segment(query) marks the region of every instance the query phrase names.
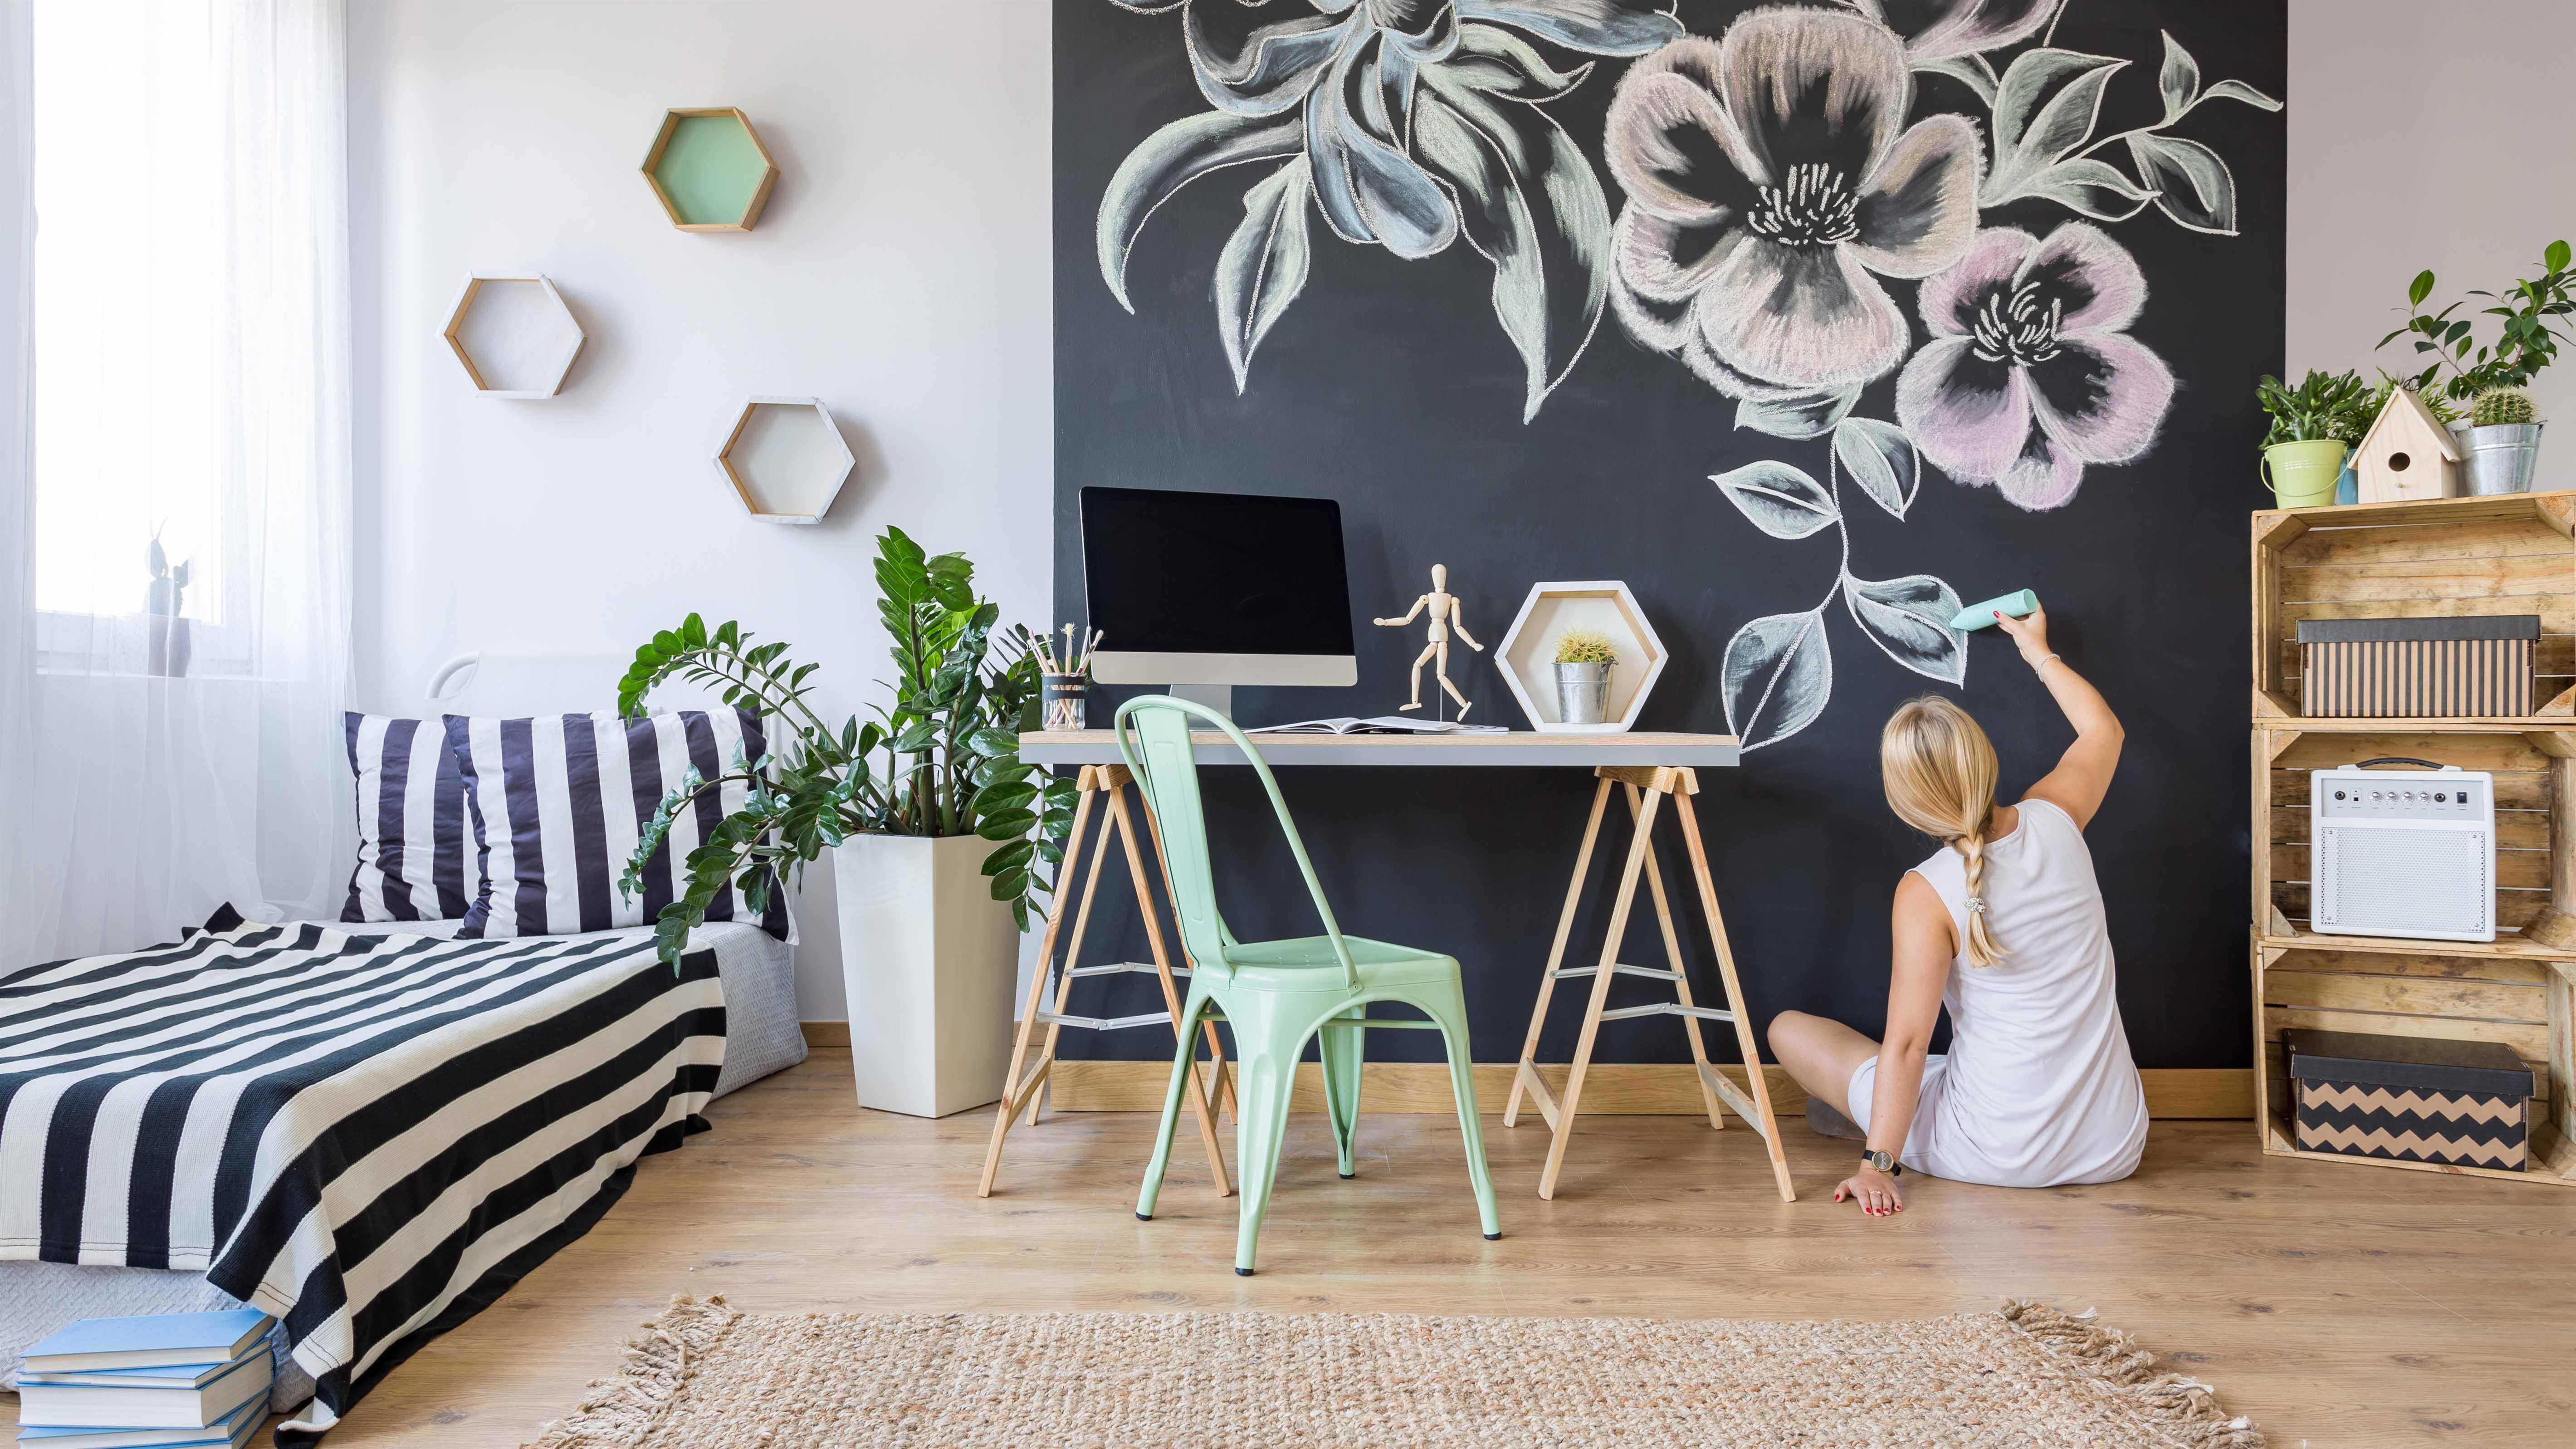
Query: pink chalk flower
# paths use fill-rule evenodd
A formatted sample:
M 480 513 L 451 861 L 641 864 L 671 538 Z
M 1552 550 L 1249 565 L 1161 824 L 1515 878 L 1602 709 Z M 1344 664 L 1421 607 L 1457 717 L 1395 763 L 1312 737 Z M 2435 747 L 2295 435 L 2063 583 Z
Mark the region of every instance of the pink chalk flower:
M 1983 229 L 1961 261 L 1921 282 L 1917 307 L 1933 337 L 1912 356 L 1898 378 L 1896 418 L 1924 457 L 1960 482 L 1996 486 L 2008 501 L 2029 511 L 2053 510 L 2073 498 L 2087 465 L 2133 461 L 2151 447 L 2174 394 L 2174 376 L 2160 358 L 2125 333 L 2147 297 L 2145 279 L 2131 256 L 2094 225 L 2069 221 L 2041 241 L 2016 228 Z

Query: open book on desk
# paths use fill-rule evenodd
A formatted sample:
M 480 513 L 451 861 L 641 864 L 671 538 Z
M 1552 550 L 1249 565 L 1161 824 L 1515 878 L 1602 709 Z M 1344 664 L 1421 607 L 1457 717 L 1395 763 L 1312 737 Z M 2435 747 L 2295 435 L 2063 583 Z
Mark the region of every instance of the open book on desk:
M 1469 726 L 1459 722 L 1392 716 L 1367 718 L 1337 717 L 1248 730 L 1247 734 L 1308 734 L 1353 735 L 1378 734 L 1427 735 L 1507 733 L 1507 727 L 1491 725 Z

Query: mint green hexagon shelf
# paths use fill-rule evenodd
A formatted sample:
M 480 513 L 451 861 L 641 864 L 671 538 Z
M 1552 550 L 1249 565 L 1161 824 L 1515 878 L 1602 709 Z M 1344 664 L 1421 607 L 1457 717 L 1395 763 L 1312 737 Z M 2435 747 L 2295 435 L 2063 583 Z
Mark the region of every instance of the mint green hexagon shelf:
M 691 232 L 748 232 L 755 224 L 780 173 L 745 114 L 736 107 L 671 109 L 640 169 L 677 229 Z

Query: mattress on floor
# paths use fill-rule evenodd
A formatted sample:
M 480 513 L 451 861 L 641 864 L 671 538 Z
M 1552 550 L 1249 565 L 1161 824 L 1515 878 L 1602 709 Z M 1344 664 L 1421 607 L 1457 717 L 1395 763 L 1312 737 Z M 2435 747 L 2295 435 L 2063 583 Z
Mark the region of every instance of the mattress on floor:
M 15 1362 L 27 1347 L 76 1319 L 230 1309 L 244 1305 L 207 1282 L 203 1272 L 0 1260 L 0 1386 L 14 1385 Z M 796 1010 L 793 945 L 747 922 L 713 922 L 692 932 L 691 945 L 714 949 L 725 1003 L 726 1038 L 724 1063 L 713 1091 L 717 1097 L 803 1061 L 807 1053 Z M 307 1401 L 315 1390 L 312 1380 L 287 1354 L 282 1328 L 272 1331 L 272 1350 L 278 1365 L 271 1405 L 281 1411 Z M 364 929 L 390 934 L 454 935 L 458 921 L 376 923 Z M 637 927 L 599 935 L 650 936 L 650 927 Z

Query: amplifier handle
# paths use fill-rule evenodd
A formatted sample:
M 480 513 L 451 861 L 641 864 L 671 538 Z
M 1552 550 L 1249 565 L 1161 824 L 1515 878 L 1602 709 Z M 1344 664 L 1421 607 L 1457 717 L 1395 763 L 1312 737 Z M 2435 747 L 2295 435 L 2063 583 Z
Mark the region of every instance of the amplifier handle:
M 2440 770 L 2446 767 L 2432 761 L 2414 757 L 2391 757 L 2379 757 L 2362 761 L 2351 767 L 2357 769 L 2389 764 L 2400 764 L 2413 765 L 2433 770 Z

